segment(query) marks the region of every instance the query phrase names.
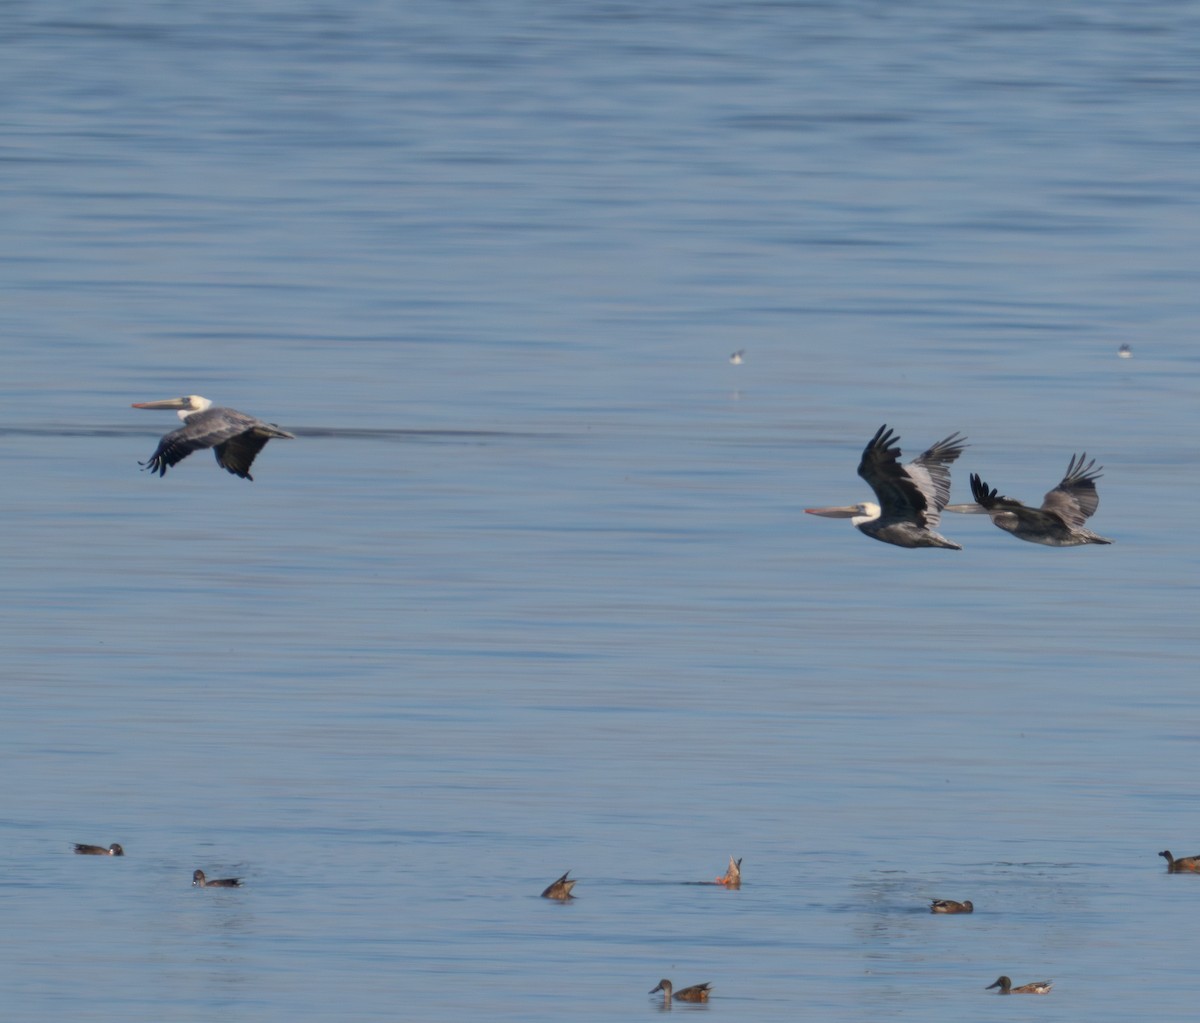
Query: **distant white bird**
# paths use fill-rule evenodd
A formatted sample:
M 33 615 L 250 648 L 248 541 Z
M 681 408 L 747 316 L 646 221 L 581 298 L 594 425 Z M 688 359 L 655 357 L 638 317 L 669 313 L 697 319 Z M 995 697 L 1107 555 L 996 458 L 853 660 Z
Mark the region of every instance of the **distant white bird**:
M 861 532 L 879 541 L 907 548 L 934 547 L 962 550 L 960 546 L 941 536 L 935 531 L 950 495 L 950 474 L 948 466 L 960 456 L 966 445 L 965 439 L 956 433 L 939 442 L 905 465 L 899 463 L 900 448 L 891 446 L 899 438 L 884 424 L 865 448 L 857 471 L 876 494 L 879 504 L 864 502 L 849 506 L 804 509 L 807 513 L 827 517 L 849 518 Z
M 270 438 L 295 439 L 293 435 L 273 425 L 233 409 L 214 406 L 209 399 L 196 395 L 132 404 L 132 408 L 176 410 L 184 426 L 163 436 L 148 462 L 139 464 L 161 477 L 171 467 L 196 450 L 212 448 L 218 464 L 232 474 L 253 481 L 249 471 L 257 455 Z
M 1118 350 L 1118 355 L 1120 358 L 1127 359 L 1132 358 L 1132 350 L 1129 344 L 1122 344 Z
M 729 362 L 734 365 L 742 365 L 744 361 L 745 348 L 732 353 L 729 358 Z

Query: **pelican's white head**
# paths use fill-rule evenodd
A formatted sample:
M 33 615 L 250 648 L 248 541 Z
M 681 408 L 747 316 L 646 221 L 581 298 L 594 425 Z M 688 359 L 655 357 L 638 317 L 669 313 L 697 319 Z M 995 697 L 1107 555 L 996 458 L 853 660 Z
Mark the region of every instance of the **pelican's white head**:
M 135 403 L 130 407 L 157 410 L 176 410 L 180 419 L 186 421 L 189 415 L 209 409 L 214 403 L 210 400 L 198 395 L 188 395 L 183 397 L 140 403 Z

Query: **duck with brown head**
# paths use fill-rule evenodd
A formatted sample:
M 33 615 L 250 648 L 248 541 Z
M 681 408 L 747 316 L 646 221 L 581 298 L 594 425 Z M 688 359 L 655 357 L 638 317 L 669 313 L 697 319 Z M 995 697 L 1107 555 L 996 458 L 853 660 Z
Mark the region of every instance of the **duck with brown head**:
M 1193 872 L 1200 872 L 1200 856 L 1183 857 L 1178 859 L 1174 858 L 1169 850 L 1165 850 L 1157 854 L 1166 859 L 1168 872 L 1174 873 Z
M 222 887 L 220 888 L 241 887 L 241 880 L 237 878 L 216 879 L 212 880 L 207 879 L 203 871 L 199 869 L 194 871 L 192 884 L 196 887 L 207 888 Z
M 1019 994 L 1048 994 L 1052 987 L 1052 981 L 1046 981 L 1032 982 L 1018 987 L 1014 987 L 1010 978 L 1002 975 L 992 984 L 987 986 L 986 990 L 998 987 L 1000 995 Z
M 663 978 L 656 987 L 648 993 L 652 994 L 662 991 L 664 995 L 664 1002 L 669 1003 L 672 998 L 679 1001 L 694 1003 L 708 1002 L 712 984 L 707 983 L 691 986 L 674 992 L 671 981 Z

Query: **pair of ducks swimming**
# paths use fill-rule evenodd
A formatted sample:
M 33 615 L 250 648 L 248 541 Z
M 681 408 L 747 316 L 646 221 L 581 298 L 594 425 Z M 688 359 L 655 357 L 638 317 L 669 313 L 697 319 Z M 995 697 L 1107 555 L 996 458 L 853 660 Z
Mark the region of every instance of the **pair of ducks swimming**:
M 120 844 L 114 843 L 107 848 L 100 846 L 76 843 L 74 848 L 75 854 L 87 855 L 124 856 L 124 850 Z M 237 878 L 215 879 L 209 881 L 202 870 L 196 869 L 193 874 L 192 884 L 196 887 L 241 887 L 241 880 Z
M 1034 982 L 1017 987 L 1013 987 L 1011 979 L 1007 976 L 1002 975 L 996 982 L 987 986 L 986 990 L 999 987 L 1001 995 L 1016 994 L 1047 994 L 1051 989 L 1053 983 L 1049 981 L 1039 982 Z M 973 913 L 974 907 L 970 900 L 959 901 L 935 899 L 931 901 L 930 912 L 936 914 L 948 914 Z
M 663 991 L 664 1001 L 668 1002 L 673 998 L 680 1001 L 697 1003 L 708 1002 L 712 985 L 708 983 L 691 986 L 674 992 L 671 980 L 663 979 L 648 993 L 653 994 Z M 998 987 L 1000 995 L 1019 994 L 1046 994 L 1051 991 L 1053 982 L 1049 981 L 1032 982 L 1014 988 L 1010 977 L 1002 975 L 992 984 L 987 986 L 986 990 Z
M 561 901 L 565 901 L 576 898 L 571 892 L 578 879 L 569 879 L 569 870 L 552 883 L 541 893 L 541 897 Z M 736 860 L 730 855 L 728 870 L 724 876 L 716 878 L 712 883 L 730 888 L 739 888 L 741 883 L 740 865 L 741 859 Z
M 1013 988 L 1011 978 L 1002 976 L 996 981 L 985 989 L 998 988 L 1001 995 L 1016 994 L 1048 994 L 1052 987 L 1052 982 L 1048 981 L 1033 982 Z M 1159 853 L 1167 862 L 1168 873 L 1200 872 L 1200 856 L 1192 856 L 1175 859 L 1168 849 Z M 931 904 L 931 913 L 973 913 L 973 905 L 970 901 L 958 902 L 951 900 L 933 900 Z

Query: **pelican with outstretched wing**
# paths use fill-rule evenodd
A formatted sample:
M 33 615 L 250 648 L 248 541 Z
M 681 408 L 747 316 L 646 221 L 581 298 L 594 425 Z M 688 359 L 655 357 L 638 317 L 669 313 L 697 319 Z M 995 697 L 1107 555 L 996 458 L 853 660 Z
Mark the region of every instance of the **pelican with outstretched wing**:
M 271 438 L 294 439 L 294 435 L 275 426 L 236 410 L 214 406 L 209 399 L 196 395 L 132 404 L 132 408 L 176 410 L 184 425 L 162 437 L 154 453 L 146 463 L 138 463 L 162 477 L 168 469 L 196 450 L 212 448 L 218 464 L 232 474 L 251 481 L 250 469 L 257 455 Z
M 999 495 L 997 490 L 988 486 L 977 473 L 970 476 L 972 493 L 977 505 L 951 506 L 951 510 L 969 512 L 978 510 L 987 513 L 996 526 L 1027 542 L 1056 547 L 1070 547 L 1091 544 L 1112 544 L 1109 540 L 1084 527 L 1084 523 L 1097 510 L 1099 499 L 1095 482 L 1103 474 L 1093 459 L 1085 463 L 1086 453 L 1072 457 L 1067 470 L 1059 484 L 1046 494 L 1040 508 L 1029 507 L 1016 500 Z
M 950 493 L 950 466 L 966 448 L 966 439 L 956 433 L 935 444 L 907 464 L 900 464 L 900 448 L 893 445 L 900 439 L 884 424 L 865 447 L 857 472 L 875 492 L 879 504 L 865 502 L 848 506 L 805 509 L 807 513 L 826 517 L 849 518 L 861 532 L 879 541 L 907 548 L 936 547 L 958 550 L 962 548 L 936 532 L 942 510 L 948 502 Z

